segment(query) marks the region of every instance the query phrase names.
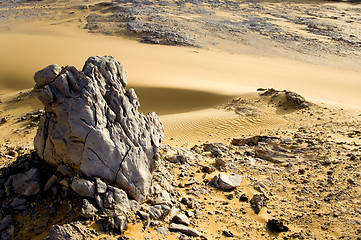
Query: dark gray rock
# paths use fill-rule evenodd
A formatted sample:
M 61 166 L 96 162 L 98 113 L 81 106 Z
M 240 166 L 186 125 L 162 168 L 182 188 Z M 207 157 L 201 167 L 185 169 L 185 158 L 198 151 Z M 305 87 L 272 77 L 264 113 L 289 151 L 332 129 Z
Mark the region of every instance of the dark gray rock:
M 171 208 L 167 205 L 166 205 L 162 204 L 164 205 L 159 205 L 151 206 L 149 209 L 149 213 L 150 219 L 156 219 L 154 220 L 160 219 L 164 219 L 170 212 Z
M 252 208 L 257 215 L 261 210 L 264 205 L 264 201 L 266 200 L 266 196 L 263 194 L 257 194 L 253 196 L 250 202 Z
M 248 200 L 249 200 L 247 195 L 244 193 L 240 196 L 239 200 L 243 202 L 248 202 Z
M 107 191 L 104 196 L 103 198 L 104 206 L 104 207 L 109 209 L 114 208 L 114 204 L 116 203 L 114 197 L 114 193 L 111 191 Z
M 87 197 L 94 198 L 96 193 L 95 184 L 92 182 L 91 181 L 80 178 L 75 178 L 70 185 L 73 190 L 73 191 L 82 196 Z
M 193 198 L 187 197 L 182 199 L 182 203 L 184 203 L 188 208 L 195 209 L 200 207 L 200 203 L 198 202 L 199 201 Z
M 57 167 L 57 171 L 61 173 L 65 176 L 71 176 L 73 173 L 74 172 L 73 169 L 63 164 L 62 164 Z
M 17 210 L 25 210 L 26 208 L 26 204 L 27 200 L 23 198 L 20 198 L 16 197 L 11 203 L 11 207 Z
M 200 235 L 200 233 L 196 230 L 192 228 L 181 224 L 171 223 L 169 228 L 171 231 L 175 231 L 183 233 L 187 235 L 195 237 L 199 237 Z
M 8 216 L 5 216 L 2 220 L 0 224 L 0 232 L 1 232 L 8 228 L 15 222 L 14 218 L 10 215 L 6 215 Z
M 282 220 L 273 219 L 269 219 L 267 223 L 267 226 L 270 231 L 277 232 L 287 232 L 289 229 L 286 225 L 285 226 Z
M 12 237 L 15 231 L 15 227 L 12 225 L 5 230 L 1 232 L 1 237 L 0 235 L 1 240 L 8 240 L 12 239 Z
M 240 185 L 242 181 L 242 177 L 239 175 L 233 175 L 227 176 L 227 175 L 223 173 L 219 173 L 219 175 L 217 175 L 212 179 L 212 183 L 218 188 L 226 190 L 230 190 L 235 188 L 239 186 Z
M 138 112 L 139 102 L 134 90 L 125 88 L 127 84 L 127 74 L 122 65 L 109 55 L 105 57 L 92 57 L 87 60 L 81 72 L 74 67 L 66 67 L 61 69 L 54 64 L 36 73 L 34 79 L 37 84 L 34 90 L 45 107 L 45 116 L 40 120 L 37 134 L 34 141 L 34 145 L 38 155 L 48 163 L 55 166 L 66 164 L 75 169 L 80 169 L 81 173 L 91 178 L 99 177 L 107 182 L 113 183 L 124 190 L 132 197 L 138 201 L 143 202 L 148 194 L 151 185 L 152 173 L 155 168 L 155 157 L 164 135 L 162 123 L 155 113 L 151 113 L 146 116 Z
M 95 196 L 95 201 L 97 205 L 97 207 L 101 210 L 105 209 L 104 208 L 104 203 L 102 198 L 98 195 Z
M 188 225 L 190 224 L 190 220 L 189 219 L 185 214 L 180 213 L 178 214 L 175 216 L 174 217 L 172 220 L 174 223 L 184 224 L 182 225 Z
M 223 230 L 223 232 L 222 232 L 225 237 L 234 237 L 234 235 L 231 231 L 227 230 Z
M 31 168 L 31 169 L 25 172 L 14 175 L 10 177 L 12 184 L 12 188 L 15 194 L 19 195 L 28 196 L 33 196 L 39 193 L 40 191 L 40 174 L 38 169 L 36 168 Z
M 90 203 L 87 199 L 83 199 L 82 207 L 81 210 L 81 214 L 80 212 L 81 216 L 82 216 L 86 218 L 91 218 L 96 215 L 97 211 L 98 211 L 97 208 L 95 208 L 93 204 Z
M 45 191 L 49 190 L 58 179 L 59 178 L 55 175 L 52 175 L 48 180 L 45 185 L 44 187 L 44 191 Z

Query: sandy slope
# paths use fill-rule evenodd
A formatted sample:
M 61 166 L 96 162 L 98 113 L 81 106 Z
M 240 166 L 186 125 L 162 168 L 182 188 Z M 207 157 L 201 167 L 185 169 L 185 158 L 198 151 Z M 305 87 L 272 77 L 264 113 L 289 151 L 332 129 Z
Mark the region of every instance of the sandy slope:
M 359 110 L 361 109 L 361 73 L 278 58 L 257 57 L 191 48 L 140 44 L 136 41 L 118 37 L 91 35 L 72 25 L 56 26 L 36 22 L 23 24 L 11 30 L 0 31 L 0 50 L 2 54 L 0 61 L 1 113 L 1 117 L 16 118 L 42 106 L 28 100 L 18 102 L 13 100 L 18 92 L 31 88 L 33 84 L 32 76 L 34 72 L 51 63 L 56 63 L 61 66 L 72 65 L 81 68 L 87 57 L 95 55 L 112 55 L 123 63 L 129 75 L 129 85 L 137 89 L 141 100 L 143 112 L 154 111 L 160 114 L 166 129 L 166 142 L 175 145 L 192 144 L 202 141 L 222 141 L 241 134 L 254 133 L 262 129 L 273 128 L 282 123 L 275 114 L 264 115 L 248 118 L 238 116 L 212 109 L 235 96 L 239 96 L 249 92 L 254 92 L 259 87 L 270 87 L 295 91 L 312 101 L 334 104 L 344 107 Z M 1 142 L 8 138 L 11 131 L 20 127 L 16 125 L 10 127 L 4 123 L 1 127 Z M 23 104 L 23 108 L 18 107 Z

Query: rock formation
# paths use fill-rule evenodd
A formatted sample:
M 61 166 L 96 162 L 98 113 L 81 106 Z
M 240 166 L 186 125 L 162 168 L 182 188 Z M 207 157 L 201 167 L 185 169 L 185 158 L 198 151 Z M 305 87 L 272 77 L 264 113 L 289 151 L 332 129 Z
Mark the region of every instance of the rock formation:
M 141 202 L 145 200 L 151 186 L 152 172 L 155 168 L 158 148 L 164 136 L 162 123 L 155 113 L 150 113 L 146 116 L 138 112 L 139 102 L 134 89 L 126 89 L 127 81 L 127 74 L 122 65 L 112 57 L 92 57 L 87 60 L 81 72 L 74 67 L 68 67 L 61 68 L 56 65 L 51 65 L 35 73 L 34 78 L 36 83 L 35 91 L 45 107 L 45 114 L 40 121 L 38 131 L 34 141 L 34 145 L 38 155 L 49 164 L 56 166 L 64 164 L 69 166 L 90 178 L 100 178 L 125 190 L 128 195 Z

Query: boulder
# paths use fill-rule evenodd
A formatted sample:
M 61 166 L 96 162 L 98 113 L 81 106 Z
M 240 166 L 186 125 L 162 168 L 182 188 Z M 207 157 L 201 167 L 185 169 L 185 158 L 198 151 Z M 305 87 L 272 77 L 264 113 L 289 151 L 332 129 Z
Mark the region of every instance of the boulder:
M 87 60 L 81 72 L 74 67 L 67 67 L 61 68 L 56 65 L 51 65 L 35 73 L 34 79 L 36 83 L 35 92 L 45 107 L 45 115 L 40 119 L 39 126 L 34 142 L 34 146 L 39 156 L 46 162 L 54 166 L 63 165 L 69 166 L 90 178 L 99 178 L 124 190 L 132 197 L 138 201 L 143 202 L 146 198 L 151 185 L 152 173 L 154 171 L 157 152 L 164 135 L 163 125 L 155 113 L 150 113 L 146 116 L 138 112 L 139 101 L 134 89 L 126 89 L 127 81 L 127 74 L 122 65 L 111 56 L 92 57 Z

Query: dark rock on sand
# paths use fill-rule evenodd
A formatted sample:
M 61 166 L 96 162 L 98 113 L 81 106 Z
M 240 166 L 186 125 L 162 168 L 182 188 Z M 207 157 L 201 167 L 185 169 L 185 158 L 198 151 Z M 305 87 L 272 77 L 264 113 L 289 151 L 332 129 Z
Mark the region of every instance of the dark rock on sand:
M 266 201 L 266 196 L 263 194 L 257 194 L 253 196 L 250 202 L 252 208 L 257 215 L 261 210 L 264 205 L 265 199 Z
M 270 231 L 279 232 L 286 232 L 290 229 L 286 226 L 285 226 L 282 220 L 273 219 L 269 219 L 267 223 L 267 227 L 268 227 Z

